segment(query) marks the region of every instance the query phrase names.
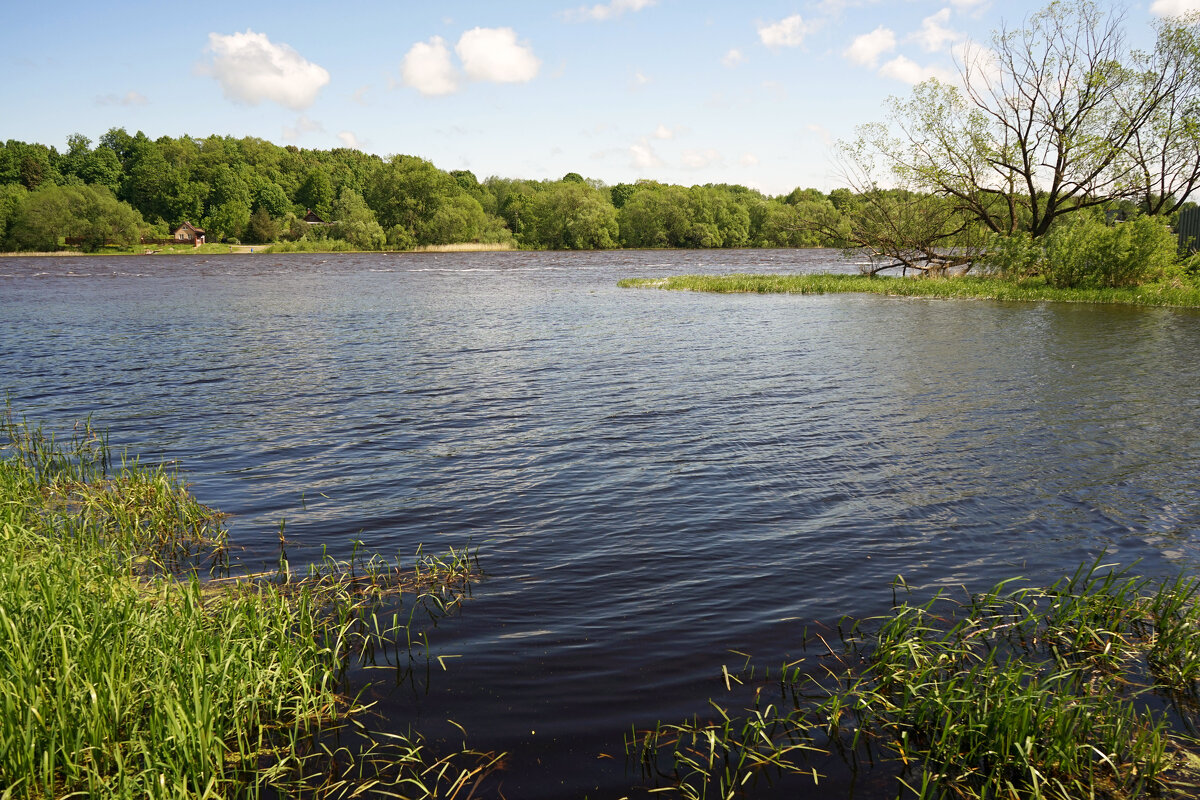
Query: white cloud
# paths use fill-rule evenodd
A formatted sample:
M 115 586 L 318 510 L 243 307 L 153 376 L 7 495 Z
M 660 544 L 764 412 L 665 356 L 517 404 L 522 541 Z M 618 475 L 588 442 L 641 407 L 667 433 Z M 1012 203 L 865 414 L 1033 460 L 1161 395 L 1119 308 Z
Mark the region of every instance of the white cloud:
M 486 28 L 476 27 L 461 36 L 455 48 L 468 77 L 475 80 L 502 83 L 521 83 L 531 81 L 537 74 L 542 63 L 534 54 L 530 45 L 518 43 L 516 32 L 511 28 Z
M 949 0 L 950 5 L 960 11 L 969 11 L 973 9 L 980 9 L 986 4 L 987 0 Z
M 721 63 L 728 68 L 733 68 L 744 62 L 746 59 L 739 49 L 734 48 L 729 50 L 721 59 Z
M 656 129 L 653 135 L 655 139 L 666 140 L 672 139 L 675 135 L 675 131 L 662 124 L 659 124 Z
M 927 52 L 938 52 L 944 50 L 948 44 L 959 42 L 965 38 L 964 34 L 950 29 L 944 26 L 950 21 L 951 8 L 944 8 L 938 12 L 924 19 L 921 30 L 911 35 L 909 39 L 916 42 Z
M 793 47 L 801 45 L 804 38 L 814 27 L 804 22 L 801 16 L 796 14 L 774 23 L 763 25 L 758 28 L 758 33 L 763 44 L 769 47 Z
M 635 168 L 642 169 L 656 168 L 662 166 L 662 161 L 654 152 L 647 138 L 644 137 L 636 143 L 630 146 L 629 151 L 631 158 L 631 163 Z
M 1155 0 L 1150 7 L 1150 12 L 1155 15 L 1160 17 L 1177 16 L 1192 12 L 1200 12 L 1200 0 Z
M 890 78 L 911 84 L 919 83 L 933 77 L 945 82 L 952 82 L 957 78 L 945 69 L 933 66 L 922 66 L 901 55 L 884 64 L 878 72 L 881 76 Z
M 145 96 L 138 92 L 132 90 L 121 96 L 111 93 L 96 98 L 97 104 L 103 106 L 119 105 L 124 106 L 136 106 L 147 105 L 149 101 Z
M 743 154 L 739 160 L 740 164 L 745 167 L 750 167 L 758 165 L 760 163 L 758 157 L 752 153 L 747 152 Z
M 875 68 L 880 56 L 894 49 L 896 42 L 895 35 L 893 31 L 881 25 L 871 32 L 856 37 L 848 48 L 843 52 L 843 56 L 860 65 Z
M 319 92 L 330 80 L 330 73 L 320 66 L 308 61 L 288 45 L 272 43 L 265 34 L 256 33 L 249 29 L 245 32 L 228 35 L 210 33 L 207 51 L 213 54 L 212 62 L 202 70 L 218 80 L 226 97 L 235 101 L 256 105 L 265 99 L 295 110 L 301 110 L 311 105 Z
M 323 126 L 320 122 L 312 120 L 305 115 L 300 115 L 294 128 L 285 126 L 283 130 L 283 136 L 286 140 L 293 141 L 299 139 L 303 134 L 314 132 L 320 132 L 324 130 Z
M 371 89 L 369 85 L 363 85 L 354 91 L 351 100 L 358 105 L 367 105 L 366 96 L 367 92 Z
M 853 8 L 876 4 L 880 0 L 823 0 L 816 6 L 823 14 L 836 17 L 840 17 L 847 8 Z
M 630 80 L 630 90 L 635 91 L 650 83 L 651 79 L 638 70 Z
M 564 16 L 571 21 L 603 21 L 618 17 L 627 12 L 637 12 L 655 4 L 658 0 L 613 0 L 607 3 L 581 7 L 572 11 L 564 12 Z
M 811 123 L 806 126 L 807 131 L 815 134 L 821 138 L 825 145 L 832 145 L 834 141 L 834 137 L 828 129 L 818 124 Z
M 405 56 L 402 63 L 402 78 L 404 84 L 427 96 L 449 95 L 458 89 L 458 73 L 451 60 L 450 52 L 444 39 L 439 36 L 434 36 L 427 42 L 419 42 L 413 45 Z
M 362 144 L 354 133 L 349 131 L 342 131 L 337 134 L 338 139 L 348 148 L 358 150 L 362 150 Z
M 977 82 L 981 79 L 986 82 L 994 84 L 1002 80 L 1003 72 L 998 55 L 991 49 L 969 41 L 964 41 L 951 46 L 951 54 L 960 72 L 960 76 L 954 81 L 961 84 L 963 76 L 969 75 L 972 82 Z
M 703 150 L 687 150 L 682 154 L 681 159 L 683 166 L 693 169 L 700 169 L 722 161 L 722 156 L 714 149 L 711 148 Z
M 769 80 L 762 83 L 763 90 L 773 96 L 776 100 L 781 102 L 787 99 L 788 95 L 788 86 L 778 81 L 771 81 Z

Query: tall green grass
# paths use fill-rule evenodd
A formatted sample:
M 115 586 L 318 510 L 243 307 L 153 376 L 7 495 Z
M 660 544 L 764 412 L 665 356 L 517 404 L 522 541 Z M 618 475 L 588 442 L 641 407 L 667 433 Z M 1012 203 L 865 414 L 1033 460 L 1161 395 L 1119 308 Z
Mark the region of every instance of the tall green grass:
M 0 797 L 95 797 L 349 796 L 369 789 L 409 797 L 465 797 L 497 763 L 497 756 L 472 751 L 432 754 L 418 735 L 372 734 L 358 720 L 369 704 L 345 692 L 347 668 L 377 662 L 381 654 L 398 667 L 413 660 L 413 644 L 424 645 L 418 614 L 436 618 L 458 603 L 479 567 L 470 552 L 419 558 L 415 569 L 361 556 L 344 563 L 329 559 L 297 575 L 282 560 L 278 574 L 202 581 L 203 568 L 223 565 L 228 549 L 220 514 L 198 503 L 173 473 L 126 462 L 115 464 L 105 438 L 85 424 L 61 443 L 5 411 L 0 442 Z
M 817 635 L 823 655 L 786 665 L 774 674 L 724 673 L 727 687 L 753 694 L 739 711 L 714 702 L 717 716 L 632 732 L 626 748 L 661 789 L 687 798 L 734 797 L 759 780 L 797 774 L 821 781 L 814 765 L 838 755 L 853 774 L 879 769 L 895 776 L 897 792 L 919 798 L 1089 798 L 1194 797 L 1197 789 L 1197 679 L 1200 675 L 1200 580 L 1184 577 L 1157 584 L 1096 563 L 1047 588 L 1019 587 L 1009 581 L 959 603 L 940 597 L 921 605 L 899 604 L 884 618 L 861 621 L 842 634 L 840 647 Z
M 791 293 L 800 294 L 867 293 L 894 296 L 951 299 L 987 299 L 1028 302 L 1037 301 L 1183 307 L 1200 307 L 1200 288 L 1183 282 L 1171 282 L 1119 288 L 1055 288 L 1039 278 L 1012 280 L 967 276 L 939 278 L 916 278 L 829 274 L 795 275 L 761 275 L 734 274 L 721 276 L 686 275 L 663 278 L 630 278 L 619 281 L 618 286 L 625 288 L 645 288 L 722 293 Z

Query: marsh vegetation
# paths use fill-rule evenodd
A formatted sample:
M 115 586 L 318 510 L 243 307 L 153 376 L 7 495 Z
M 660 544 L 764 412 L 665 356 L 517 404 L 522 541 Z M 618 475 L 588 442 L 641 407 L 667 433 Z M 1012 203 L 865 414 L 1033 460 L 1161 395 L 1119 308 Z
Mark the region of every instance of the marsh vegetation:
M 797 275 L 763 275 L 734 274 L 720 276 L 686 275 L 658 278 L 629 278 L 620 280 L 618 285 L 625 288 L 645 288 L 722 293 L 782 293 L 805 294 L 864 293 L 903 297 L 918 297 L 948 299 L 987 299 L 1024 302 L 1039 301 L 1179 307 L 1200 307 L 1200 289 L 1190 283 L 1174 282 L 1115 288 L 1066 288 L 1053 286 L 1043 278 L 1036 277 L 1019 280 L 973 276 L 921 278 L 827 274 Z
M 902 579 L 893 586 L 895 608 L 884 617 L 844 622 L 835 630 L 806 632 L 810 655 L 772 670 L 753 664 L 748 655 L 742 667 L 723 671 L 728 695 L 709 701 L 717 713 L 630 733 L 626 748 L 661 789 L 688 798 L 744 796 L 791 776 L 819 785 L 829 763 L 865 782 L 876 772 L 884 772 L 900 795 L 921 798 L 1114 798 L 1194 796 L 1200 771 L 1195 734 L 1200 695 L 1200 580 L 1184 576 L 1156 583 L 1096 561 L 1047 588 L 1029 587 L 1017 578 L 961 600 L 944 594 L 924 603 L 909 603 Z
M 84 422 L 63 442 L 5 412 L 0 429 L 0 774 L 6 797 L 200 797 L 306 795 L 345 797 L 370 788 L 409 796 L 463 796 L 498 763 L 498 756 L 466 750 L 432 753 L 417 732 L 376 734 L 367 725 L 371 704 L 348 678 L 353 669 L 382 668 L 394 679 L 428 667 L 431 657 L 424 628 L 455 610 L 480 570 L 472 552 L 420 556 L 410 564 L 373 558 L 325 559 L 298 573 L 288 565 L 282 530 L 279 567 L 272 574 L 230 575 L 230 547 L 220 513 L 196 501 L 173 471 L 114 457 L 104 436 Z

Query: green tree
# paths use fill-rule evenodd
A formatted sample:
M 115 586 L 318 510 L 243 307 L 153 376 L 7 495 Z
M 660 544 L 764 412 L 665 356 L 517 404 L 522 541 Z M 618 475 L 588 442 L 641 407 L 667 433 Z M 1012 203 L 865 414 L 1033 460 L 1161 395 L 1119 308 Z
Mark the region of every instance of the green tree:
M 277 240 L 279 236 L 279 226 L 264 207 L 260 207 L 251 214 L 245 233 L 245 240 L 250 243 L 261 244 L 272 242 Z
M 9 139 L 0 150 L 0 183 L 19 183 L 28 189 L 36 188 L 44 183 L 55 184 L 60 183 L 62 179 L 56 165 L 59 158 L 55 150 L 40 144 L 32 144 Z
M 437 208 L 428 222 L 422 226 L 420 240 L 428 244 L 446 244 L 479 241 L 487 225 L 487 218 L 480 203 L 473 197 L 466 194 L 460 194 L 446 198 Z
M 328 220 L 332 217 L 335 196 L 332 182 L 328 173 L 323 168 L 313 168 L 307 173 L 296 195 L 297 209 L 301 207 L 312 210 L 323 219 Z
M 403 227 L 417 244 L 431 244 L 439 229 L 430 225 L 439 208 L 450 198 L 461 194 L 462 190 L 454 178 L 423 159 L 409 156 L 397 156 L 370 177 L 364 197 L 382 226 L 389 231 L 398 225 Z
M 628 200 L 637 190 L 637 186 L 633 184 L 621 183 L 610 188 L 610 197 L 612 205 L 618 210 L 622 208 Z
M 649 248 L 682 247 L 691 227 L 691 222 L 687 210 L 687 191 L 681 187 L 644 183 L 623 205 L 618 215 L 621 241 L 626 247 Z
M 449 174 L 453 177 L 455 181 L 463 191 L 479 200 L 482 193 L 480 184 L 474 173 L 469 170 L 452 170 Z
M 333 218 L 332 235 L 349 243 L 357 250 L 382 250 L 388 241 L 384 230 L 360 194 L 349 187 L 344 187 L 341 191 L 332 211 Z
M 695 186 L 687 191 L 687 208 L 689 222 L 682 246 L 707 248 L 742 247 L 748 243 L 750 222 L 748 210 L 739 202 L 738 196 L 726 187 L 703 187 Z
M 831 191 L 828 196 L 829 201 L 837 211 L 844 212 L 850 209 L 854 202 L 854 195 L 849 188 L 840 187 Z
M 256 211 L 261 209 L 266 211 L 271 218 L 282 218 L 292 209 L 286 193 L 278 184 L 267 178 L 260 176 L 256 176 L 256 180 L 252 195 L 252 209 Z
M 140 134 L 131 141 L 125 169 L 125 176 L 118 196 L 135 208 L 149 221 L 170 220 L 170 210 L 167 205 L 166 178 L 170 169 L 158 145 Z
M 159 220 L 174 228 L 185 221 L 198 224 L 204 215 L 205 202 L 210 192 L 209 184 L 192 180 L 185 169 L 177 167 L 168 168 L 158 184 L 161 195 L 156 205 Z
M 124 128 L 114 128 L 109 129 L 99 140 L 98 147 L 106 149 L 114 153 L 125 169 L 128 161 L 132 156 L 134 139 Z
M 566 181 L 548 185 L 534 200 L 532 211 L 538 246 L 550 249 L 574 250 L 583 249 L 606 249 L 618 246 L 619 230 L 616 212 L 609 200 L 608 194 L 579 182 Z
M 0 246 L 8 247 L 10 230 L 13 224 L 17 219 L 28 192 L 22 185 L 16 183 L 0 184 Z
M 206 237 L 213 240 L 224 238 L 238 238 L 243 234 L 249 222 L 251 214 L 251 194 L 245 180 L 229 166 L 222 164 L 215 169 L 212 176 L 212 184 L 207 201 L 203 227 L 206 231 Z
M 507 193 L 500 209 L 500 216 L 520 244 L 525 245 L 536 246 L 536 225 L 533 216 L 533 198 L 528 194 L 522 191 Z
M 120 201 L 105 187 L 82 185 L 57 186 L 47 185 L 24 196 L 9 225 L 8 238 L 10 246 L 20 250 L 57 250 L 63 237 L 80 237 L 85 250 L 94 251 L 107 242 L 127 246 L 138 242 L 143 221 L 139 214 L 127 204 Z

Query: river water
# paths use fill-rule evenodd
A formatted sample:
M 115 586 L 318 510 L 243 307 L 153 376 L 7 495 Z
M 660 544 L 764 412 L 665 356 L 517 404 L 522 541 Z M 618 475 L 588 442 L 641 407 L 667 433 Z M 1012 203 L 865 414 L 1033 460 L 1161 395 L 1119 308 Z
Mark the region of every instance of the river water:
M 509 798 L 621 797 L 640 779 L 621 748 L 629 728 L 707 714 L 723 690 L 720 667 L 741 665 L 740 650 L 772 666 L 797 655 L 804 627 L 886 611 L 897 574 L 920 594 L 963 585 L 975 590 L 1016 574 L 1049 583 L 1102 552 L 1151 576 L 1200 564 L 1200 312 L 1176 310 L 843 296 L 717 295 L 617 289 L 618 278 L 688 273 L 854 271 L 833 251 L 789 251 L 0 258 L 0 384 L 17 412 L 61 430 L 86 414 L 144 459 L 177 459 L 200 499 L 231 513 L 230 531 L 250 566 L 274 563 L 280 519 L 285 519 L 293 563 L 321 550 L 344 556 L 358 539 L 368 551 L 404 555 L 472 543 L 488 575 L 458 614 L 431 632 L 434 654 L 456 655 L 418 691 L 408 686 L 380 693 L 384 724 L 428 729 L 435 742 L 461 723 L 472 746 L 510 752 L 497 789 Z

